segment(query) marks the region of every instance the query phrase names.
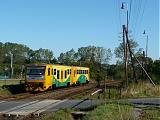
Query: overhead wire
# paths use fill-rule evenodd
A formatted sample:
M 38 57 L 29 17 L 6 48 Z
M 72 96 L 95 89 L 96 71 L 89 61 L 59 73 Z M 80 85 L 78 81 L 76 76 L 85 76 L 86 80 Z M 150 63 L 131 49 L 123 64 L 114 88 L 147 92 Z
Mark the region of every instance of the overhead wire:
M 121 11 L 120 7 L 121 3 L 121 0 L 116 0 L 116 5 L 118 16 L 118 21 L 119 25 L 118 32 L 120 30 L 120 32 L 122 28 L 122 24 Z M 118 41 L 122 41 L 120 40 L 121 36 L 119 34 L 122 34 L 120 33 L 122 32 L 118 33 L 118 37 Z
M 132 8 L 132 0 L 130 1 L 129 14 L 128 25 L 130 23 L 130 19 Z
M 137 20 L 134 30 L 135 30 L 134 35 L 136 39 L 138 37 L 138 33 L 140 32 L 141 35 L 143 31 L 138 31 L 139 29 L 137 29 L 137 25 L 140 29 L 141 28 L 142 24 L 140 23 L 142 23 L 145 10 L 147 2 L 147 0 L 145 0 L 143 3 L 143 7 L 140 12 L 140 9 L 138 12 L 140 16 Z M 142 0 L 142 1 L 143 1 L 144 0 Z
M 122 0 L 118 0 L 117 4 L 118 2 L 118 6 L 119 18 L 120 26 L 122 26 L 121 15 L 120 10 L 120 6 L 119 8 L 121 1 Z
M 132 24 L 132 28 L 133 38 L 135 41 L 137 34 L 136 35 L 137 32 L 137 27 L 141 14 L 142 0 L 135 0 L 134 9 L 134 15 Z

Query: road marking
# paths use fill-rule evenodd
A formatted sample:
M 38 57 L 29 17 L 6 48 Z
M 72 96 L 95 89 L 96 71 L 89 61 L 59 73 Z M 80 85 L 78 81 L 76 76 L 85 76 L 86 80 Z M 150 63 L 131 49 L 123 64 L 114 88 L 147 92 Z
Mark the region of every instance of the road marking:
M 1 111 L 1 113 L 6 114 L 9 112 L 22 108 L 35 103 L 39 101 L 40 100 L 35 100 L 37 101 L 32 101 L 28 103 L 23 104 L 12 108 L 5 111 Z
M 64 100 L 56 100 L 58 101 L 47 106 L 46 107 L 36 111 L 37 112 L 32 113 L 35 115 L 38 115 L 39 117 L 39 114 L 51 108 L 64 102 L 68 100 L 66 99 Z
M 28 115 L 37 111 L 42 112 L 39 110 L 43 109 L 41 110 L 44 111 L 48 108 L 47 107 L 55 103 L 56 102 L 60 101 L 58 100 L 42 100 L 44 101 L 39 101 L 35 103 L 28 105 L 24 107 L 22 107 L 18 109 L 13 110 L 7 113 L 10 117 L 10 115 L 15 115 L 19 116 L 20 115 L 24 115 L 24 116 Z
M 3 103 L 7 101 L 5 101 L 0 101 L 0 103 Z

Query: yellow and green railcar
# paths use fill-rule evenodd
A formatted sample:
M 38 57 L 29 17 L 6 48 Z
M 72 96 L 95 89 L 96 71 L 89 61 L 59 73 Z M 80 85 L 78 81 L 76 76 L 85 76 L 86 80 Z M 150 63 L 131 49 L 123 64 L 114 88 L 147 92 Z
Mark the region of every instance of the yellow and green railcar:
M 90 79 L 89 70 L 89 68 L 85 67 L 66 66 L 61 65 L 43 64 L 36 64 L 32 65 L 27 65 L 26 68 L 26 91 L 44 91 L 58 87 L 64 87 L 71 86 L 77 84 L 81 84 L 88 83 Z

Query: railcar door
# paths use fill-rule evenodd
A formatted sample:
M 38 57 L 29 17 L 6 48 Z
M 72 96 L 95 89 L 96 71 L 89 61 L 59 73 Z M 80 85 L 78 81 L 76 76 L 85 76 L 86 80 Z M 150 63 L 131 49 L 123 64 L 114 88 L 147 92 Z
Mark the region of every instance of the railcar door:
M 50 89 L 52 86 L 52 66 L 48 65 L 46 68 L 45 82 L 45 89 Z
M 72 67 L 71 70 L 71 84 L 76 84 L 77 78 L 77 68 L 76 67 Z

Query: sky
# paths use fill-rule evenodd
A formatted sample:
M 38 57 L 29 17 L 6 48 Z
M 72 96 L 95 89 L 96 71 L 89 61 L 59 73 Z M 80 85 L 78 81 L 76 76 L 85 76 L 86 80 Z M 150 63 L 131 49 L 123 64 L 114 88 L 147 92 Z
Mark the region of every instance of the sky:
M 158 59 L 160 56 L 160 52 L 159 45 L 160 47 L 159 24 L 159 15 L 160 11 L 159 6 L 160 5 L 159 0 L 0 0 L 0 42 L 10 42 L 22 44 L 26 45 L 32 49 L 35 50 L 40 48 L 49 49 L 53 51 L 55 57 L 58 57 L 61 52 L 65 52 L 70 50 L 73 48 L 77 51 L 78 48 L 87 46 L 91 45 L 98 46 L 111 49 L 114 55 L 114 50 L 122 41 L 121 33 L 123 24 L 126 24 L 126 12 L 128 7 L 129 15 L 129 37 L 135 40 L 139 44 L 139 48 L 143 48 L 145 50 L 147 34 L 148 36 L 148 55 L 154 59 Z M 121 10 L 121 5 L 122 1 L 125 5 L 125 9 Z M 115 57 L 113 56 L 111 63 L 116 61 Z M 143 33 L 144 29 L 146 32 L 145 36 Z

